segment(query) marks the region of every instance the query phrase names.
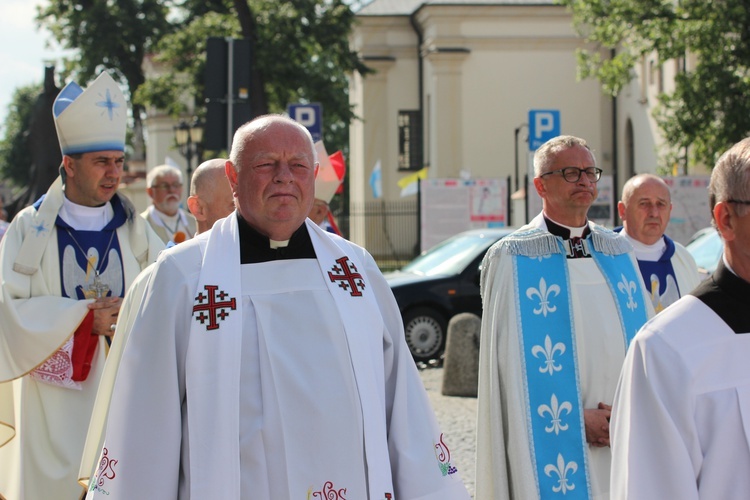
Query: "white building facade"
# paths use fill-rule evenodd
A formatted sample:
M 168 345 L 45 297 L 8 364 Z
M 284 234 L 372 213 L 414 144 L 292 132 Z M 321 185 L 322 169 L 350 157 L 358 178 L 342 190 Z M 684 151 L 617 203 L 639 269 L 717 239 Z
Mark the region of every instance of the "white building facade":
M 400 199 L 401 191 L 397 181 L 423 167 L 428 167 L 427 178 L 450 178 L 468 175 L 474 178 L 510 178 L 510 193 L 523 186 L 524 177 L 531 167 L 527 122 L 530 110 L 557 110 L 560 114 L 560 134 L 580 136 L 588 141 L 604 173 L 613 177 L 613 191 L 617 197 L 622 185 L 633 173 L 657 172 L 660 137 L 651 113 L 657 94 L 679 69 L 678 64 L 658 65 L 655 59 L 646 59 L 636 70 L 636 79 L 615 99 L 602 93 L 599 81 L 577 79 L 576 49 L 595 50 L 573 31 L 571 13 L 551 0 L 512 1 L 462 0 L 375 0 L 358 12 L 350 44 L 374 74 L 353 76 L 350 85 L 350 101 L 358 118 L 350 126 L 350 203 L 355 204 L 374 200 L 368 181 L 375 164 L 380 161 L 384 201 Z M 352 225 L 350 239 L 367 246 L 367 229 Z M 520 205 L 514 205 L 509 222 L 516 226 L 527 222 Z M 403 125 L 405 118 L 417 122 L 405 144 Z

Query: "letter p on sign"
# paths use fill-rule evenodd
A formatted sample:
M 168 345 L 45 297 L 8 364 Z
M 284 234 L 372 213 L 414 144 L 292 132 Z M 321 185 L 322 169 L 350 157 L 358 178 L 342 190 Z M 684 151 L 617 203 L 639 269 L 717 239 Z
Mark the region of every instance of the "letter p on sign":
M 529 113 L 529 145 L 530 151 L 534 151 L 547 141 L 552 138 L 560 135 L 560 114 L 559 110 L 531 110 Z
M 304 104 L 298 103 L 288 105 L 287 110 L 288 115 L 293 119 L 309 130 L 315 142 L 322 140 L 322 106 L 318 103 L 308 103 Z

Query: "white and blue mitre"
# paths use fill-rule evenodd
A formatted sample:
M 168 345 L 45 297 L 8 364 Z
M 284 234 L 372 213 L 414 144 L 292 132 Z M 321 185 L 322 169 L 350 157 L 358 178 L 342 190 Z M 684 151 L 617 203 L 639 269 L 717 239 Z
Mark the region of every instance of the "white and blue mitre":
M 63 155 L 70 155 L 96 151 L 124 151 L 126 133 L 127 105 L 123 94 L 117 83 L 105 71 L 84 91 L 76 82 L 71 82 L 60 91 L 53 105 L 53 115 L 61 150 Z
M 591 492 L 581 386 L 577 357 L 575 323 L 567 258 L 571 258 L 568 241 L 539 227 L 530 227 L 507 236 L 492 248 L 490 252 L 503 252 L 512 258 L 515 304 L 518 321 L 518 340 L 520 350 L 529 445 L 539 498 L 589 499 Z M 622 334 L 626 346 L 648 318 L 649 312 L 639 272 L 631 256 L 632 247 L 624 237 L 595 224 L 589 224 L 590 233 L 581 240 L 584 255 L 593 259 L 604 277 L 617 309 Z

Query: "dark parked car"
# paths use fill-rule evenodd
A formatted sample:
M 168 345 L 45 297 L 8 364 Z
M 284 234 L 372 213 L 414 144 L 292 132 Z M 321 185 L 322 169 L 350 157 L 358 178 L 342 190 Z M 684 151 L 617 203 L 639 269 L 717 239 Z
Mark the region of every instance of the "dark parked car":
M 394 294 L 403 318 L 406 340 L 415 361 L 426 361 L 440 358 L 444 350 L 447 336 L 447 324 L 454 315 L 465 312 L 481 315 L 482 308 L 479 287 L 479 275 L 482 258 L 491 245 L 512 232 L 515 228 L 486 228 L 463 232 L 445 240 L 417 257 L 399 271 L 384 274 Z

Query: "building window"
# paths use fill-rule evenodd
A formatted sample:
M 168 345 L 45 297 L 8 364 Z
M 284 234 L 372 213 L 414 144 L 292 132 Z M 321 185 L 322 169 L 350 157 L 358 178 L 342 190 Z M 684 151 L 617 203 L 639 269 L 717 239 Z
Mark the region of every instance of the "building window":
M 423 137 L 421 115 L 420 111 L 416 110 L 400 110 L 398 113 L 398 166 L 399 170 L 419 170 L 423 167 L 422 142 Z

